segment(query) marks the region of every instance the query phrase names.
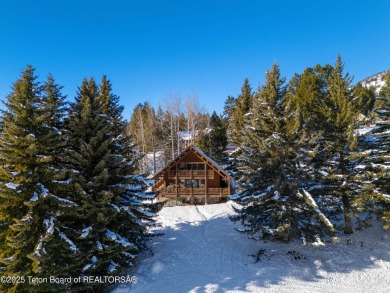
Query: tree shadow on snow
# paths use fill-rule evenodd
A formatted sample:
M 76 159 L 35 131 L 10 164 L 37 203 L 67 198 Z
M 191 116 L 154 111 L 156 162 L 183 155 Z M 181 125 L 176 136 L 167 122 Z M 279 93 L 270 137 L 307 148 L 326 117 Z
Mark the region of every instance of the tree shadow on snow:
M 138 278 L 137 284 L 119 286 L 114 292 L 168 292 L 222 292 L 230 290 L 238 290 L 244 292 L 252 292 L 254 288 L 258 290 L 282 283 L 288 278 L 309 282 L 316 282 L 333 273 L 346 274 L 375 267 L 377 259 L 390 263 L 390 235 L 377 227 L 370 228 L 362 231 L 358 231 L 352 236 L 340 236 L 340 243 L 331 243 L 318 247 L 296 243 L 285 244 L 269 242 L 265 243 L 248 239 L 247 235 L 241 234 L 233 228 L 240 226 L 234 224 L 226 216 L 193 223 L 182 222 L 173 227 L 166 227 L 161 231 L 165 234 L 153 242 L 152 247 L 155 254 L 145 256 L 134 273 Z

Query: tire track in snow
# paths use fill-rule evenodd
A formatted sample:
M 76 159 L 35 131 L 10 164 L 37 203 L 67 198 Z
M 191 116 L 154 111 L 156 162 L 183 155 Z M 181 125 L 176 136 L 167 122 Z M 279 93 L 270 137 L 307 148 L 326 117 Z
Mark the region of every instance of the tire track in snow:
M 234 230 L 237 226 L 226 217 L 234 212 L 230 204 L 218 205 L 167 208 L 159 216 L 159 221 L 165 225 L 161 232 L 166 233 L 154 245 L 156 255 L 147 257 L 133 274 L 140 278 L 138 283 L 115 291 L 115 293 L 145 293 L 202 292 L 256 292 L 260 293 L 279 292 L 283 293 L 338 292 L 353 293 L 372 292 L 378 293 L 386 292 L 390 285 L 388 275 L 390 267 L 390 236 L 379 231 L 369 230 L 352 237 L 352 245 L 347 243 L 348 238 L 342 237 L 342 243 L 317 248 L 295 244 L 262 243 L 248 240 L 247 236 Z M 251 254 L 255 254 L 261 248 L 267 250 L 268 257 L 255 264 Z M 305 260 L 293 261 L 286 254 L 290 249 L 308 256 Z M 364 241 L 364 248 L 360 246 L 360 241 Z
M 224 212 L 208 217 L 197 207 L 198 212 L 206 219 L 203 230 L 204 234 L 204 239 L 215 248 L 214 253 L 216 272 L 221 278 L 226 278 L 226 277 L 239 279 L 241 278 L 245 279 L 248 275 L 248 266 L 246 265 L 250 260 L 249 252 L 252 250 L 252 243 L 247 241 L 233 241 L 225 238 L 241 238 L 243 235 L 234 230 L 234 224 L 229 219 L 225 219 L 229 216 L 229 212 Z M 224 204 L 230 209 L 228 210 L 233 211 L 229 204 Z M 237 262 L 237 256 L 239 256 L 240 261 Z M 202 208 L 207 210 L 207 206 L 203 207 Z M 221 221 L 216 220 L 221 217 Z

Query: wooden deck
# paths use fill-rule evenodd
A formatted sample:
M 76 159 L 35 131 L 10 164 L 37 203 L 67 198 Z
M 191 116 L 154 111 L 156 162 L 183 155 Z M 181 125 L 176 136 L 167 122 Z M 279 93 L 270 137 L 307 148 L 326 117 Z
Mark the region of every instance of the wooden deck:
M 180 196 L 203 195 L 203 197 L 206 193 L 206 192 L 205 188 L 179 188 L 177 190 L 177 194 Z M 207 195 L 210 196 L 216 196 L 216 197 L 229 195 L 229 191 L 228 188 L 207 188 Z M 174 187 L 165 187 L 160 190 L 160 194 L 165 197 L 175 197 L 176 195 L 176 188 Z
M 207 188 L 207 194 L 205 194 L 205 188 L 178 188 L 177 191 L 178 193 L 176 195 L 176 187 L 164 187 L 159 192 L 159 200 L 169 199 L 194 204 L 217 203 L 225 200 L 229 194 L 229 188 Z
M 201 179 L 205 178 L 206 174 L 206 171 L 204 170 L 177 170 L 177 173 L 178 177 L 182 179 L 183 178 L 189 179 L 190 178 L 201 178 Z M 214 170 L 207 170 L 207 179 L 214 179 Z M 176 178 L 176 171 L 174 170 L 170 170 L 169 173 L 169 178 Z

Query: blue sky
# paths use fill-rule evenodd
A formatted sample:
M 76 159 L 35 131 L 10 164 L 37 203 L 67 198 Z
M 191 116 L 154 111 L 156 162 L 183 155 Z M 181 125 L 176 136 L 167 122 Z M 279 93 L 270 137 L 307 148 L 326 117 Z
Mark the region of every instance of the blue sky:
M 338 53 L 342 55 L 346 70 L 358 80 L 381 71 L 390 69 L 390 0 L 368 1 L 334 1 L 248 0 L 202 1 L 149 1 L 52 0 L 48 1 L 0 0 L 0 96 L 3 100 L 23 68 L 31 63 L 42 81 L 51 72 L 58 83 L 64 86 L 63 92 L 72 100 L 83 78 L 93 76 L 98 80 L 105 73 L 113 84 L 114 93 L 121 97 L 121 102 L 125 107 L 124 117 L 128 120 L 136 103 L 148 101 L 156 107 L 167 96 L 178 93 L 185 97 L 194 94 L 208 111 L 220 113 L 227 95 L 237 96 L 246 76 L 255 90 L 264 80 L 264 73 L 275 61 L 280 65 L 282 74 L 289 78 L 295 73 L 301 73 L 306 67 L 318 64 L 334 64 Z

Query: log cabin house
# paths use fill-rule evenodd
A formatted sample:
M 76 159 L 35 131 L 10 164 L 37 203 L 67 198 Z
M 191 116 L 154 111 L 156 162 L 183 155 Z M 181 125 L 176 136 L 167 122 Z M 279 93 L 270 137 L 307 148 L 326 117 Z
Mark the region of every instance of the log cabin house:
M 220 202 L 226 200 L 226 197 L 231 194 L 231 181 L 230 177 L 220 166 L 201 151 L 198 147 L 191 145 L 184 150 L 176 159 L 172 161 L 164 168 L 155 174 L 153 178 L 156 183 L 151 190 L 158 191 L 158 200 L 172 199 L 178 201 L 194 204 L 207 204 Z

